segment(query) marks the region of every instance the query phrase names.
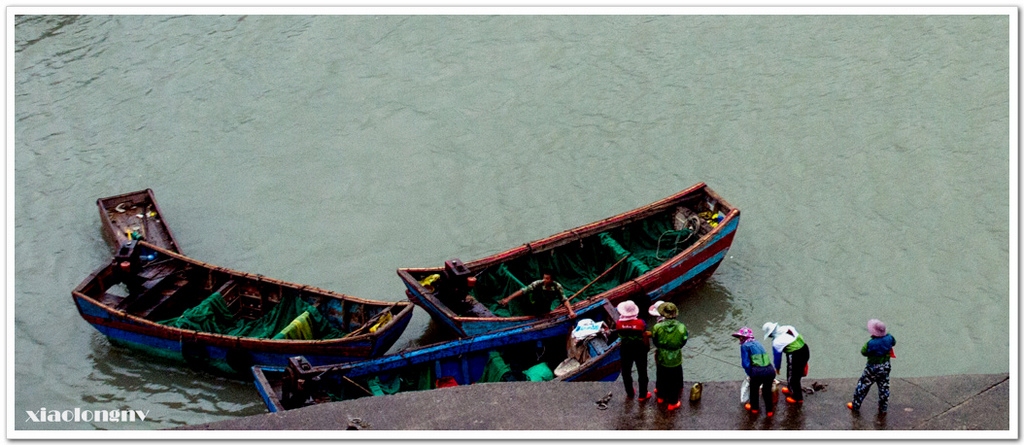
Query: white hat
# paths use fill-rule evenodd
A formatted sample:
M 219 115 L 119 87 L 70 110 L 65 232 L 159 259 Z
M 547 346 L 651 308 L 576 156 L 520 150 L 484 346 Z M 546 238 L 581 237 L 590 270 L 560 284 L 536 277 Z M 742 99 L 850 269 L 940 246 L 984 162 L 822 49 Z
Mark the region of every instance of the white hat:
M 763 325 L 762 329 L 766 332 L 764 338 L 766 341 L 775 332 L 779 325 L 780 324 L 772 322 L 768 322 Z
M 664 305 L 664 301 L 658 301 L 656 302 L 650 306 L 649 310 L 649 314 L 653 316 L 660 316 L 658 309 L 663 303 Z

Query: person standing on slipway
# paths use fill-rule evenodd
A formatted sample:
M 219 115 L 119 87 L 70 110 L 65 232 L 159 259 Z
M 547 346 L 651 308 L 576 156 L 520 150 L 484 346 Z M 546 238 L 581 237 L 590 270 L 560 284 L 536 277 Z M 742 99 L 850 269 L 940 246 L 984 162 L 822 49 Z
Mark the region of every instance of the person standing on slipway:
M 858 411 L 872 383 L 878 383 L 879 402 L 878 409 L 881 414 L 887 413 L 889 394 L 889 380 L 891 369 L 890 359 L 895 356 L 893 349 L 896 341 L 892 335 L 887 333 L 885 324 L 877 319 L 870 319 L 867 324 L 867 328 L 872 338 L 862 347 L 861 354 L 868 358 L 866 366 L 855 390 L 853 402 L 847 403 L 847 407 L 854 411 Z
M 621 342 L 620 351 L 621 374 L 625 389 L 627 399 L 632 399 L 635 395 L 633 386 L 632 369 L 635 362 L 638 376 L 639 401 L 645 401 L 652 396 L 648 389 L 649 382 L 647 364 L 647 358 L 649 349 L 647 337 L 646 324 L 643 320 L 638 318 L 639 310 L 638 306 L 631 300 L 625 300 L 616 307 L 621 317 L 616 321 L 616 331 Z
M 791 394 L 785 398 L 788 403 L 803 404 L 803 393 L 801 385 L 801 380 L 806 374 L 809 358 L 809 349 L 802 337 L 793 326 L 781 326 L 777 323 L 767 322 L 762 326 L 765 333 L 765 339 L 772 338 L 772 348 L 774 352 L 774 360 L 777 375 L 781 372 L 781 357 L 784 352 L 786 356 L 788 367 L 788 387 L 782 389 L 782 393 Z
M 759 411 L 759 393 L 764 400 L 766 417 L 772 417 L 774 413 L 774 408 L 772 390 L 772 384 L 774 380 L 775 370 L 771 364 L 771 359 L 766 351 L 754 337 L 752 330 L 746 326 L 731 335 L 740 341 L 741 365 L 750 380 L 750 393 L 749 402 L 745 405 L 755 416 Z
M 658 307 L 659 313 L 666 319 L 658 323 L 652 328 L 652 336 L 653 342 L 657 349 L 655 356 L 656 362 L 656 390 L 658 403 L 666 402 L 669 412 L 681 407 L 680 394 L 683 384 L 682 354 L 680 349 L 687 343 L 688 335 L 685 325 L 677 320 L 678 310 L 675 304 L 667 302 Z

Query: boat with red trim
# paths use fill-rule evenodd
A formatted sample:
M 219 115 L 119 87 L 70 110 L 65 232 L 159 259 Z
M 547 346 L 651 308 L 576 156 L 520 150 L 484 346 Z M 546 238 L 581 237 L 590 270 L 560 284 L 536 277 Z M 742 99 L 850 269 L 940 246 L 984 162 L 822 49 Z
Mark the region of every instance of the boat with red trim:
M 302 355 L 314 364 L 330 364 L 382 356 L 397 341 L 411 319 L 414 305 L 404 300 L 393 302 L 368 300 L 208 264 L 144 241 L 130 240 L 117 251 L 112 261 L 93 272 L 73 290 L 72 296 L 81 316 L 113 343 L 145 350 L 153 354 L 187 362 L 196 367 L 246 375 L 254 364 L 285 366 L 291 356 Z
M 734 239 L 740 218 L 740 210 L 730 204 L 703 182 L 656 202 L 473 261 L 448 260 L 443 266 L 428 268 L 403 268 L 396 271 L 406 286 L 409 299 L 426 310 L 436 320 L 461 337 L 497 331 L 568 315 L 598 300 L 605 299 L 615 304 L 630 298 L 643 307 L 655 301 L 665 299 L 704 283 L 723 261 Z M 521 297 L 509 302 L 509 297 L 541 278 L 545 273 L 562 286 L 562 294 L 567 301 L 541 301 L 539 312 L 536 301 Z

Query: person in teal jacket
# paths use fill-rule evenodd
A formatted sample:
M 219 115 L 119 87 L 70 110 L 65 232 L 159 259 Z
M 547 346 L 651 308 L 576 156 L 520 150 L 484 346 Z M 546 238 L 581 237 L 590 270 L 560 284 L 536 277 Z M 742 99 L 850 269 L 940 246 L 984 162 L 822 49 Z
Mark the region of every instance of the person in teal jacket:
M 772 366 L 770 356 L 759 342 L 757 342 L 752 331 L 749 327 L 744 327 L 732 335 L 740 341 L 741 361 L 742 368 L 750 379 L 750 394 L 748 406 L 752 414 L 757 414 L 760 408 L 759 403 L 759 392 L 763 398 L 767 418 L 773 416 L 774 410 L 772 387 L 776 369 Z
M 854 411 L 858 411 L 868 391 L 873 383 L 878 383 L 879 403 L 878 407 L 879 413 L 887 413 L 889 394 L 889 378 L 891 370 L 890 358 L 895 357 L 893 350 L 896 340 L 892 335 L 887 333 L 885 324 L 877 319 L 870 319 L 867 324 L 867 328 L 872 338 L 861 348 L 861 354 L 867 357 L 867 364 L 855 390 L 853 402 L 847 403 L 847 407 Z
M 668 403 L 667 409 L 671 411 L 681 406 L 680 393 L 683 386 L 683 372 L 682 363 L 683 359 L 681 349 L 687 343 L 688 335 L 685 325 L 677 320 L 678 308 L 672 303 L 664 303 L 658 309 L 659 313 L 666 319 L 658 323 L 652 328 L 652 340 L 657 349 L 655 356 L 656 366 L 656 391 L 658 403 Z

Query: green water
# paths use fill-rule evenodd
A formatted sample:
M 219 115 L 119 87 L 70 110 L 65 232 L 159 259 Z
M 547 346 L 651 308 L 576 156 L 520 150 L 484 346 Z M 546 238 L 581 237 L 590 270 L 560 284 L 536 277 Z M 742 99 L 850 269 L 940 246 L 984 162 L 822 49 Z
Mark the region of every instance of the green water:
M 1009 372 L 1010 216 L 1009 19 L 1005 16 L 115 16 L 19 16 L 14 19 L 13 213 L 13 245 L 14 429 L 156 429 L 266 412 L 250 382 L 223 379 L 113 346 L 78 316 L 69 292 L 111 254 L 101 236 L 96 198 L 151 187 L 185 253 L 201 261 L 368 298 L 394 301 L 406 298 L 396 268 L 438 265 L 448 258 L 474 259 L 653 202 L 702 181 L 744 212 L 735 243 L 708 284 L 678 301 L 691 338 L 684 351 L 687 380 L 739 380 L 739 350 L 729 333 L 773 321 L 796 325 L 811 347 L 810 378 L 858 377 L 867 318 L 880 317 L 899 341 L 894 377 Z M 24 411 L 43 409 L 149 409 L 145 423 L 25 423 Z M 423 311 L 419 311 L 396 349 L 440 337 Z

